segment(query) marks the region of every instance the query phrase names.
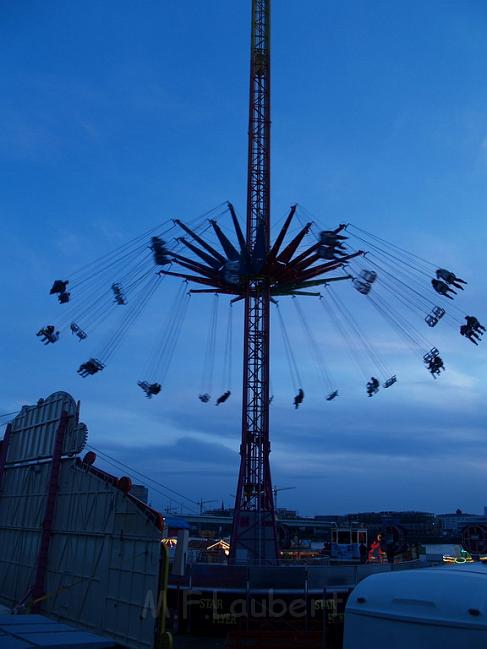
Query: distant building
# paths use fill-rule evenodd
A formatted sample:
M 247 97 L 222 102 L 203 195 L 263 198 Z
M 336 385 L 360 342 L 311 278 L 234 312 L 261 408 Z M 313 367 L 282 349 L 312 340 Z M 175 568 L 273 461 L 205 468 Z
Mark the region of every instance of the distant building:
M 464 513 L 459 510 L 454 513 L 438 514 L 437 517 L 441 522 L 445 534 L 455 536 L 459 535 L 462 529 L 467 525 L 478 524 L 487 525 L 487 515 L 483 515 Z
M 369 540 L 387 527 L 400 527 L 409 544 L 442 542 L 446 538 L 454 540 L 460 537 L 462 528 L 475 523 L 487 526 L 487 515 L 465 514 L 461 512 L 437 515 L 431 512 L 409 511 L 357 512 L 345 515 L 323 514 L 312 517 L 302 517 L 295 511 L 280 507 L 276 512 L 280 543 L 283 548 L 295 538 L 316 541 L 330 541 L 331 531 L 337 527 L 344 528 L 360 525 L 367 529 Z M 190 536 L 217 539 L 230 536 L 232 527 L 233 509 L 214 509 L 199 515 L 179 515 L 189 523 Z
M 314 518 L 298 517 L 296 511 L 284 509 L 278 509 L 277 525 L 281 547 L 285 547 L 295 538 L 322 542 L 330 539 L 331 522 Z M 181 518 L 188 522 L 190 536 L 208 539 L 220 539 L 231 535 L 233 519 L 233 510 L 215 510 L 202 514 L 180 514 Z
M 330 522 L 330 523 L 334 522 L 338 524 L 339 524 L 347 518 L 346 516 L 336 514 L 332 515 L 328 514 L 329 515 L 316 515 L 314 516 L 314 520 L 325 522 Z
M 276 515 L 279 520 L 292 520 L 298 518 L 298 516 L 297 511 L 293 510 L 290 510 L 286 508 L 279 508 L 277 509 L 276 510 Z
M 233 517 L 234 512 L 234 508 L 218 508 L 216 509 L 209 509 L 204 511 L 203 515 L 206 516 L 231 517 Z
M 387 526 L 394 526 L 401 527 L 406 533 L 408 543 L 419 543 L 430 542 L 434 539 L 441 537 L 442 529 L 441 522 L 435 514 L 430 512 L 410 511 L 384 511 L 382 512 L 361 512 L 348 514 L 346 517 L 349 523 L 359 521 L 369 529 L 369 539 L 371 536 L 370 532 L 378 531 Z

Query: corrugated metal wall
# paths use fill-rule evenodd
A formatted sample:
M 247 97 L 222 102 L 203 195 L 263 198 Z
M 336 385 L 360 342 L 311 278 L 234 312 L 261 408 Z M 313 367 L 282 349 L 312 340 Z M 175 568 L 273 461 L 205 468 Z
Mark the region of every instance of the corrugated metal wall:
M 4 478 L 0 493 L 0 593 L 7 603 L 14 605 L 28 595 L 29 590 L 33 582 L 39 548 L 42 524 L 45 510 L 48 484 L 51 462 L 14 467 L 6 466 Z
M 78 422 L 78 405 L 69 394 L 64 392 L 57 392 L 45 399 L 41 399 L 35 406 L 23 406 L 20 413 L 12 422 L 9 446 L 7 453 L 7 462 L 34 460 L 52 457 L 55 437 L 61 415 L 64 410 L 71 418 L 65 436 L 63 450 L 66 454 L 82 452 L 85 444 L 87 433 L 86 426 Z
M 50 542 L 44 598 L 41 603 L 41 610 L 81 625 L 136 649 L 154 647 L 155 620 L 151 614 L 143 615 L 146 599 L 157 602 L 160 588 L 161 548 L 161 532 L 155 519 L 139 504 L 102 475 L 74 457 L 65 457 L 62 461 Z M 53 399 L 48 408 L 41 404 L 37 412 L 24 408 L 12 427 L 14 441 L 8 452 L 0 494 L 0 600 L 13 607 L 27 596 L 33 583 L 37 561 L 50 477 L 51 459 L 31 461 L 35 451 L 43 457 L 49 454 L 64 406 L 71 406 L 70 414 L 77 415 L 68 399 Z
M 159 587 L 160 547 L 161 533 L 123 492 L 70 461 L 63 463 L 58 504 L 51 545 L 46 591 L 53 594 L 46 602 L 46 610 L 52 610 L 72 621 L 83 620 L 83 624 L 104 632 L 133 647 L 151 647 L 154 637 L 154 620 L 150 615 L 143 620 L 141 615 L 148 589 L 152 591 L 157 601 Z

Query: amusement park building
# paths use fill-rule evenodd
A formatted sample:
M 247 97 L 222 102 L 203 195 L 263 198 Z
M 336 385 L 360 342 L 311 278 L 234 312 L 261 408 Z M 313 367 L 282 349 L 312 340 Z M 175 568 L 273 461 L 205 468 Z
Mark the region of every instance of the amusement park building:
M 226 512 L 219 513 L 210 513 L 199 515 L 188 515 L 180 516 L 189 524 L 190 536 L 196 536 L 210 538 L 219 538 L 231 535 L 232 521 L 232 516 Z M 302 539 L 318 540 L 322 541 L 327 540 L 330 534 L 331 523 L 327 521 L 322 521 L 315 518 L 308 518 L 296 516 L 291 516 L 287 517 L 279 517 L 277 523 L 279 529 L 281 529 L 285 536 L 289 533 Z
M 164 524 L 161 514 L 130 493 L 132 485 L 128 477 L 118 478 L 94 466 L 96 455 L 91 450 L 82 459 L 79 455 L 87 442 L 87 427 L 79 421 L 79 405 L 66 392 L 57 392 L 31 406 L 23 406 L 20 412 L 7 426 L 0 449 L 0 602 L 17 612 L 29 610 L 72 623 L 131 649 L 152 649 L 155 640 L 163 635 L 164 617 L 154 606 L 154 616 L 147 599 L 148 595 L 156 602 L 163 601 L 168 562 L 162 539 Z
M 456 535 L 460 534 L 463 528 L 469 525 L 487 525 L 487 515 L 470 514 L 461 512 L 452 513 L 438 514 L 437 517 L 441 522 L 442 528 L 445 534 Z
M 441 517 L 429 512 L 412 511 L 378 512 L 363 512 L 344 515 L 317 515 L 312 518 L 299 516 L 296 512 L 288 510 L 281 510 L 277 523 L 282 544 L 283 537 L 290 535 L 303 539 L 329 541 L 331 529 L 335 526 L 348 526 L 352 524 L 360 524 L 369 529 L 369 539 L 376 533 L 389 526 L 397 526 L 403 529 L 409 543 L 426 543 L 441 539 L 442 535 L 455 535 L 469 522 L 479 522 L 486 523 L 487 517 L 461 517 L 463 524 L 456 528 L 444 527 L 442 523 Z M 191 536 L 200 536 L 208 538 L 215 538 L 227 536 L 231 533 L 232 510 L 214 510 L 201 515 L 186 515 L 182 517 L 188 522 Z
M 364 512 L 349 514 L 345 517 L 349 522 L 354 521 L 359 521 L 371 531 L 377 530 L 378 531 L 388 526 L 397 526 L 403 528 L 406 534 L 409 543 L 422 543 L 432 541 L 441 537 L 442 533 L 441 522 L 434 513 L 417 511 L 390 511 L 386 512 Z

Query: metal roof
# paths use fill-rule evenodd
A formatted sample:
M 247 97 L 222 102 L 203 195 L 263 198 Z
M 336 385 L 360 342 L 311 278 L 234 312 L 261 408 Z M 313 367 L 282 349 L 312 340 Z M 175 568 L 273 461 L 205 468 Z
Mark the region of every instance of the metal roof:
M 113 641 L 104 639 L 97 635 L 77 629 L 66 624 L 52 620 L 40 615 L 0 615 L 0 649 L 31 649 L 37 647 L 45 649 L 61 649 L 65 648 L 74 649 L 106 649 L 114 647 Z
M 189 529 L 189 525 L 187 521 L 181 518 L 173 517 L 164 517 L 165 528 L 178 529 Z

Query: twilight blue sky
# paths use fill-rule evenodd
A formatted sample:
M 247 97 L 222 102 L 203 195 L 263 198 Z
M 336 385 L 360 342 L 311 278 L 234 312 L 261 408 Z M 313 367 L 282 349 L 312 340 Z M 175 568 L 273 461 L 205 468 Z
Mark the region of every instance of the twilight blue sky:
M 0 410 L 6 413 L 62 388 L 82 401 L 82 419 L 89 425 L 90 443 L 194 499 L 222 499 L 230 505 L 238 467 L 240 350 L 236 344 L 232 399 L 218 409 L 197 402 L 209 302 L 194 296 L 170 378 L 159 398 L 147 402 L 136 385 L 175 289 L 168 284 L 103 374 L 82 381 L 74 370 L 97 346 L 68 339 L 45 349 L 33 335 L 40 326 L 56 319 L 61 311 L 47 293 L 51 282 L 163 220 L 178 217 L 189 220 L 222 202 L 231 199 L 240 214 L 245 212 L 249 7 L 248 0 L 75 2 L 0 2 L 0 161 L 2 230 L 0 340 L 2 373 Z M 349 221 L 455 270 L 470 282 L 457 306 L 486 320 L 485 277 L 487 178 L 487 7 L 483 1 L 273 1 L 272 203 L 274 221 L 280 220 L 292 202 L 300 202 L 328 226 Z M 306 399 L 298 413 L 290 408 L 293 392 L 277 330 L 273 348 L 272 467 L 276 485 L 297 488 L 280 494 L 279 503 L 307 514 L 367 510 L 406 509 L 480 511 L 485 502 L 486 347 L 475 348 L 449 327 L 438 328 L 433 339 L 442 351 L 448 371 L 435 382 L 392 330 L 375 321 L 350 288 L 342 286 L 344 298 L 400 378 L 396 387 L 367 400 L 362 380 L 336 333 L 326 328 L 314 304 L 308 312 L 340 389 L 340 399 L 327 404 L 290 306 L 283 305 L 298 352 Z M 153 492 L 152 503 L 166 508 L 168 500 Z

